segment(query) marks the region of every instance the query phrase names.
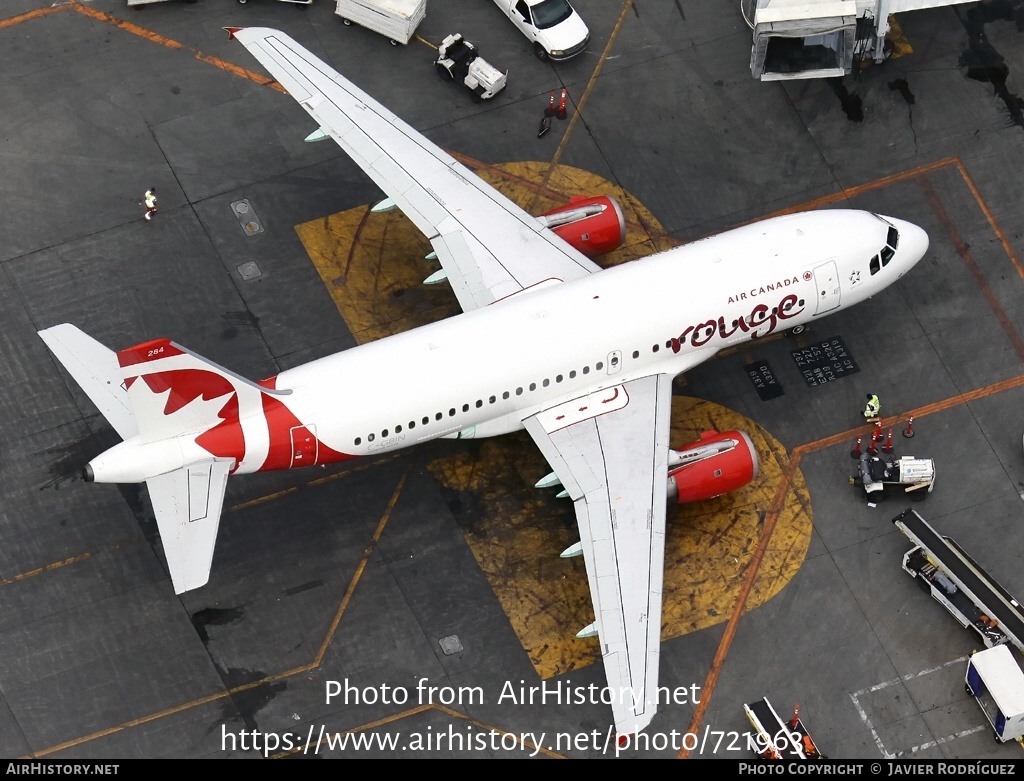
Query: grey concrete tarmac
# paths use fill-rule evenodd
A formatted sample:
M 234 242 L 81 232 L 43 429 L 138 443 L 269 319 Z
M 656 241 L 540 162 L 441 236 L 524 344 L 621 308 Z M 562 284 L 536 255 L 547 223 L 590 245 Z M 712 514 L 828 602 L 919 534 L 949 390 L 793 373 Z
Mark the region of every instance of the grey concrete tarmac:
M 585 106 L 560 162 L 595 172 L 636 194 L 674 238 L 686 241 L 797 205 L 850 205 L 909 219 L 928 229 L 932 249 L 912 273 L 873 300 L 828 318 L 802 334 L 748 347 L 693 370 L 682 390 L 741 411 L 799 453 L 814 517 L 813 541 L 798 574 L 773 600 L 741 617 L 719 668 L 714 663 L 726 637 L 724 624 L 663 643 L 661 684 L 700 691 L 705 701 L 665 705 L 633 757 L 674 757 L 692 724 L 703 741 L 689 756 L 746 759 L 744 703 L 767 696 L 785 717 L 796 704 L 823 752 L 834 758 L 1021 758 L 1018 745 L 999 745 L 961 685 L 966 657 L 981 645 L 900 569 L 909 543 L 890 521 L 906 504 L 867 505 L 847 483 L 853 439 L 819 444 L 857 426 L 866 391 L 880 395 L 886 417 L 917 413 L 914 440 L 897 440 L 898 451 L 936 459 L 939 481 L 919 511 L 959 543 L 1012 593 L 1024 594 L 1024 452 L 1021 448 L 1024 284 L 1022 34 L 1012 21 L 969 17 L 973 5 L 906 14 L 899 22 L 914 52 L 839 80 L 758 83 L 749 75 L 750 35 L 736 4 L 576 0 L 593 34 L 587 53 L 558 66 L 536 60 L 524 39 L 490 3 L 432 0 L 417 35 L 433 44 L 459 30 L 509 76 L 508 88 L 486 104 L 438 80 L 424 42 L 395 47 L 368 29 L 344 26 L 327 0 L 303 8 L 271 0 L 167 2 L 134 9 L 113 0 L 72 3 L 7 0 L 0 18 L 0 428 L 0 755 L 63 759 L 303 755 L 290 748 L 324 732 L 395 738 L 397 746 L 322 747 L 317 756 L 525 757 L 534 750 L 489 733 L 545 735 L 541 756 L 606 757 L 609 712 L 605 705 L 515 704 L 502 692 L 541 683 L 465 540 L 458 516 L 424 466 L 459 443 L 434 443 L 365 466 L 231 479 L 209 586 L 175 596 L 144 489 L 83 484 L 76 476 L 85 461 L 116 442 L 116 435 L 52 358 L 35 331 L 71 321 L 114 349 L 164 335 L 247 377 L 259 378 L 355 344 L 292 226 L 374 201 L 377 189 L 333 144 L 302 144 L 311 129 L 307 115 L 286 96 L 212 63 L 214 58 L 258 73 L 259 66 L 221 27 L 262 25 L 285 30 L 444 148 L 487 162 L 550 160 L 569 123 L 535 138 L 548 93 L 563 86 Z M 789 351 L 842 337 L 860 372 L 824 385 L 807 386 Z M 761 402 L 742 367 L 767 359 L 786 393 Z M 253 203 L 265 231 L 247 238 L 229 208 L 241 198 Z M 603 685 L 600 665 L 567 675 L 573 686 Z M 140 200 L 151 185 L 158 190 L 160 214 L 146 224 Z M 356 689 L 326 702 L 329 681 L 347 682 Z M 255 261 L 262 275 L 243 280 L 238 267 Z M 437 687 L 426 709 L 416 685 Z M 985 50 L 967 29 L 983 23 Z M 999 4 L 1020 16 L 1021 1 Z

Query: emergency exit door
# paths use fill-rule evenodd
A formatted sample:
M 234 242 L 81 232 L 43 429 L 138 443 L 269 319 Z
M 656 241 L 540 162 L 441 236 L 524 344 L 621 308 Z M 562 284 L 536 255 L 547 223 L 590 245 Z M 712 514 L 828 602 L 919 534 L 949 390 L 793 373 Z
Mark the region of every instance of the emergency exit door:
M 814 314 L 819 315 L 834 309 L 840 305 L 841 290 L 838 271 L 835 260 L 830 260 L 816 267 L 813 272 L 818 292 Z
M 292 457 L 290 466 L 294 468 L 316 464 L 318 453 L 318 441 L 315 436 L 315 427 L 296 426 L 291 428 Z

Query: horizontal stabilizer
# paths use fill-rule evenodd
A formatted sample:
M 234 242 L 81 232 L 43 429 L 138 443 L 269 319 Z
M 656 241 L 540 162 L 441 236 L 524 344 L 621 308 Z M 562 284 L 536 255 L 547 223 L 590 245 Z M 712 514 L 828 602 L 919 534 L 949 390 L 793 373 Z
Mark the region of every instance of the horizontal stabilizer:
M 146 480 L 174 591 L 178 594 L 203 586 L 208 582 L 223 503 L 227 478 L 234 459 L 211 459 L 190 464 L 178 469 Z
M 132 412 L 121 369 L 115 353 L 71 324 L 59 324 L 38 333 L 51 351 L 124 441 L 138 434 L 137 425 Z

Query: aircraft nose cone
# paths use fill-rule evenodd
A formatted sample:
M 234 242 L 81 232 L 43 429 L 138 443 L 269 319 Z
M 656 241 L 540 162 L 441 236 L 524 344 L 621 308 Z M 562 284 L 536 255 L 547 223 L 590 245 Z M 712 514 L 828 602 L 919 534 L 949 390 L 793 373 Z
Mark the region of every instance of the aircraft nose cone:
M 903 260 L 910 266 L 917 263 L 926 253 L 930 243 L 928 235 L 921 227 L 901 220 L 898 228 L 900 235 L 898 252 L 903 256 Z

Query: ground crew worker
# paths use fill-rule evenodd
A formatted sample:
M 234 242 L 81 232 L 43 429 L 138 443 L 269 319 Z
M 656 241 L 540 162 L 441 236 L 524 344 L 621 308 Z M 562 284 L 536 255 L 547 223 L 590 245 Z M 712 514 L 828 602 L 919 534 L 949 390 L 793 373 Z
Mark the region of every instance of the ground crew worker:
M 155 187 L 151 187 L 146 192 L 144 196 L 144 203 L 146 207 L 146 212 L 144 217 L 147 221 L 151 220 L 153 214 L 157 213 L 156 202 Z
M 816 747 L 810 735 L 805 734 L 802 738 L 802 742 L 804 754 L 809 758 L 816 756 L 818 752 Z
M 867 396 L 867 403 L 863 413 L 865 418 L 872 419 L 879 417 L 880 413 L 880 401 L 876 394 L 868 393 Z

